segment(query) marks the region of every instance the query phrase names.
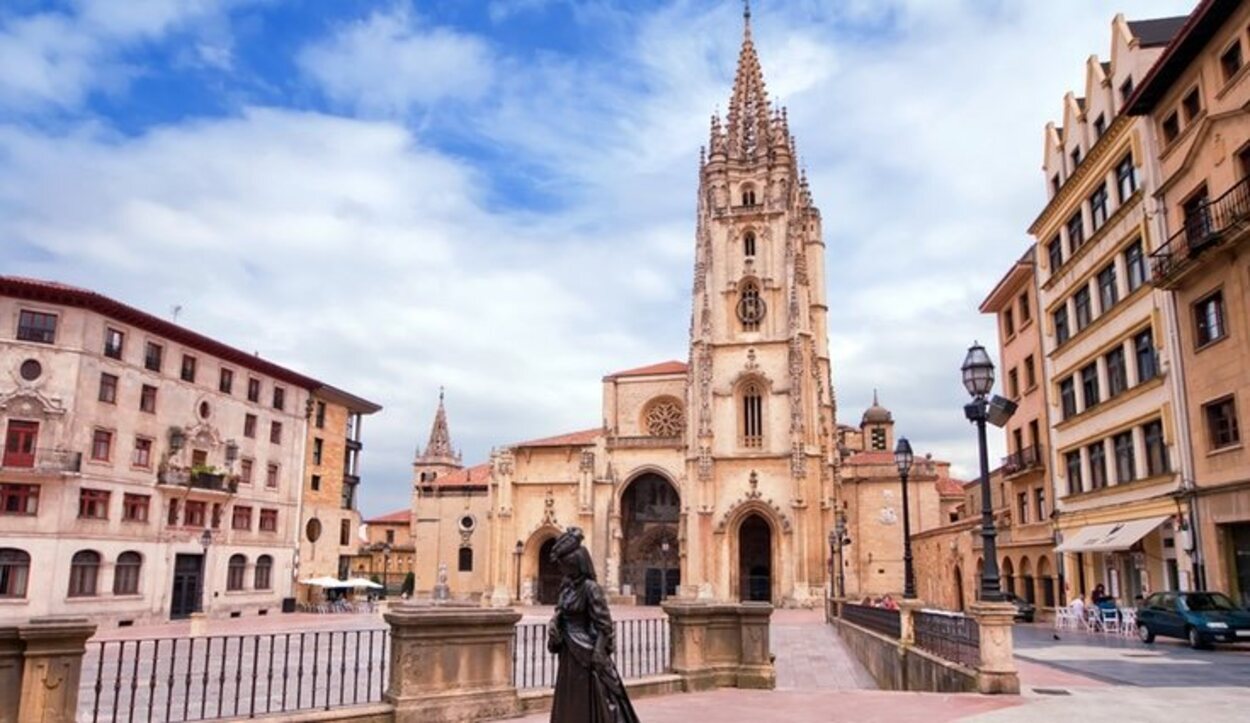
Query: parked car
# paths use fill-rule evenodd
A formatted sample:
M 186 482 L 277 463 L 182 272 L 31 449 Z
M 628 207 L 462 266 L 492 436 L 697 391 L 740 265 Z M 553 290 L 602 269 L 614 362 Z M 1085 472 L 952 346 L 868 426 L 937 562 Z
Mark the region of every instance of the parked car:
M 1168 591 L 1151 594 L 1137 610 L 1138 635 L 1143 642 L 1151 643 L 1157 635 L 1185 639 L 1195 649 L 1205 648 L 1216 642 L 1250 642 L 1250 611 L 1240 608 L 1224 593 L 1209 591 Z
M 1013 619 L 1017 622 L 1025 622 L 1030 623 L 1034 622 L 1036 608 L 1034 604 L 1012 593 L 1005 593 L 1005 598 L 1016 606 L 1016 613 Z

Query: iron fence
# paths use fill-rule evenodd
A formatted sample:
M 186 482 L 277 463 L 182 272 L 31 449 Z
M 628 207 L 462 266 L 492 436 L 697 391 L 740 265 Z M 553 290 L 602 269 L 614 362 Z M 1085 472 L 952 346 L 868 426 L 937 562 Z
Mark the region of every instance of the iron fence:
M 615 622 L 615 648 L 612 658 L 622 679 L 632 679 L 661 674 L 668 670 L 670 662 L 669 620 L 663 617 L 619 620 Z M 558 656 L 547 651 L 547 625 L 543 623 L 517 624 L 513 649 L 514 684 L 519 689 L 554 687 L 558 668 Z
M 980 665 L 980 646 L 979 623 L 973 618 L 959 614 L 930 611 L 916 611 L 913 616 L 915 645 L 945 660 L 957 663 L 975 669 Z
M 389 629 L 350 630 L 107 641 L 90 643 L 84 659 L 78 719 L 85 722 L 185 721 L 253 717 L 269 714 L 380 702 L 385 689 L 389 642 Z
M 844 603 L 842 607 L 842 618 L 859 626 L 897 640 L 900 636 L 901 632 L 900 614 L 898 610 L 893 610 L 849 603 Z

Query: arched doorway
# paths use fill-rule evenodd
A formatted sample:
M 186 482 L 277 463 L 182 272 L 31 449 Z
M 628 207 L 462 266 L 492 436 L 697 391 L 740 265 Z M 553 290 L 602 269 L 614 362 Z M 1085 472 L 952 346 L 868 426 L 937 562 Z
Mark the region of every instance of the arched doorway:
M 557 601 L 562 575 L 557 564 L 551 560 L 551 552 L 557 538 L 548 538 L 539 549 L 537 585 L 535 596 L 538 603 L 544 605 L 554 605 Z
M 1014 567 L 1011 558 L 1004 558 L 1000 564 L 1000 587 L 1001 591 L 1007 594 L 1015 594 L 1015 590 Z
M 960 567 L 956 565 L 953 572 L 954 582 L 955 610 L 962 612 L 965 610 L 965 601 L 964 597 L 962 571 Z
M 739 528 L 739 575 L 740 599 L 744 601 L 757 601 L 772 602 L 772 555 L 771 528 L 767 521 L 758 515 L 753 513 L 744 519 Z
M 653 473 L 645 473 L 633 480 L 626 489 L 621 500 L 622 552 L 620 579 L 623 594 L 626 588 L 644 605 L 657 605 L 665 598 L 675 595 L 680 581 L 680 552 L 677 532 L 680 512 L 678 492 L 664 476 Z

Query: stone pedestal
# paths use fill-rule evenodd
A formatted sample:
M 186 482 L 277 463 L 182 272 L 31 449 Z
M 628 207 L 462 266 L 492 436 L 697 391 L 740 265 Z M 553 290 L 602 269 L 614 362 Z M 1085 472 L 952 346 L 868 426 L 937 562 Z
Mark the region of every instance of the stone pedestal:
M 899 640 L 900 645 L 906 646 L 910 646 L 914 645 L 915 639 L 915 622 L 914 613 L 922 609 L 924 605 L 920 600 L 904 599 L 899 604 L 900 635 Z
M 970 610 L 979 622 L 981 663 L 978 669 L 978 691 L 986 694 L 1019 694 L 1020 686 L 1013 651 L 1013 629 L 1015 606 L 1011 603 L 989 602 L 975 602 Z
M 0 627 L 0 692 L 0 723 L 17 723 L 19 719 L 20 692 L 22 688 L 23 670 L 22 644 L 18 627 Z
M 73 723 L 76 717 L 81 670 L 86 641 L 95 633 L 96 626 L 85 618 L 36 618 L 18 628 L 18 633 L 24 648 L 24 661 L 22 673 L 20 703 L 20 720 L 43 723 Z
M 391 628 L 391 663 L 385 700 L 394 706 L 395 723 L 433 723 L 471 721 L 514 716 L 519 712 L 519 701 L 513 682 L 512 648 L 515 626 L 522 616 L 510 608 L 490 608 L 452 603 L 435 606 L 409 603 L 397 606 L 383 616 Z
M 704 603 L 696 601 L 666 602 L 662 607 L 670 619 L 672 673 L 682 676 L 687 692 L 722 687 L 773 689 L 776 679 L 770 648 L 769 624 L 773 607 L 766 603 Z

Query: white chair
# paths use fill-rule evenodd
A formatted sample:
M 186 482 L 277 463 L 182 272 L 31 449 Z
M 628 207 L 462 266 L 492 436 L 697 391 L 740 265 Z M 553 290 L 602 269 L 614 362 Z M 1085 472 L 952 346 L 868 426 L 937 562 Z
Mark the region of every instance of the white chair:
M 1115 609 L 1100 609 L 1100 621 L 1103 632 L 1121 634 L 1121 623 L 1119 611 Z
M 1058 607 L 1055 612 L 1055 626 L 1057 630 L 1074 629 L 1078 628 L 1078 616 L 1070 607 Z
M 1136 614 L 1135 609 L 1129 608 L 1119 610 L 1121 623 L 1120 625 L 1121 633 L 1127 636 L 1131 636 L 1135 635 L 1137 631 Z

